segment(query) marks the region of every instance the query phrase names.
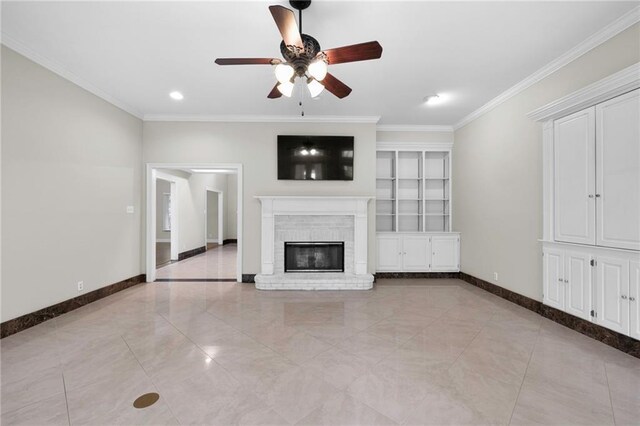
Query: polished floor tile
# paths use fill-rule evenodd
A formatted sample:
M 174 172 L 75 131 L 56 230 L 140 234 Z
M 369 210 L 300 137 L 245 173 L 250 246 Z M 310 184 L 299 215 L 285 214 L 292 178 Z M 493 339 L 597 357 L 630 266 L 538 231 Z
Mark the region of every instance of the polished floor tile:
M 156 278 L 161 279 L 203 279 L 207 278 L 224 279 L 235 279 L 237 273 L 236 269 L 237 261 L 237 244 L 225 244 L 225 245 L 213 247 L 205 252 L 178 262 L 173 262 L 160 267 L 156 271 Z
M 352 425 L 537 424 L 637 425 L 640 418 L 640 360 L 634 358 L 458 280 L 413 280 L 380 280 L 372 291 L 348 292 L 257 291 L 253 285 L 222 282 L 163 282 L 136 286 L 1 340 L 1 424 L 91 424 L 95 425 L 182 424 Z M 132 404 L 138 395 L 156 391 L 161 398 L 149 408 L 135 409 Z M 187 268 L 173 268 L 173 276 L 207 270 L 205 256 Z

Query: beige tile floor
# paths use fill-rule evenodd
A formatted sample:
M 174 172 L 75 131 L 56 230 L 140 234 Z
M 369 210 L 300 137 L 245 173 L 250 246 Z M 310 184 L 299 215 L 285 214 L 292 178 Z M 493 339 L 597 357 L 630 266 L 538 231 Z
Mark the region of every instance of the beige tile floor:
M 157 269 L 156 274 L 156 278 L 163 279 L 189 279 L 220 278 L 236 279 L 236 272 L 237 244 L 227 244 L 209 249 L 204 253 L 189 258 L 181 261 L 172 263 Z
M 370 292 L 258 292 L 252 285 L 229 283 L 160 283 L 139 285 L 2 340 L 1 424 L 97 424 L 221 424 L 323 425 L 426 424 L 638 424 L 640 420 L 640 361 L 458 280 L 411 280 L 383 280 Z M 158 392 L 161 400 L 147 409 L 134 409 L 132 404 L 136 397 L 147 392 Z

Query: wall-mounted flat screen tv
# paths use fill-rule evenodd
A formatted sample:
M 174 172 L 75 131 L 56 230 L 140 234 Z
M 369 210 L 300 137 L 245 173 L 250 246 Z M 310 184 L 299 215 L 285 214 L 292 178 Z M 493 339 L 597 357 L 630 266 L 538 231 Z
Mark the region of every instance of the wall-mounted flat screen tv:
M 278 180 L 353 180 L 354 140 L 353 136 L 306 136 L 278 135 Z

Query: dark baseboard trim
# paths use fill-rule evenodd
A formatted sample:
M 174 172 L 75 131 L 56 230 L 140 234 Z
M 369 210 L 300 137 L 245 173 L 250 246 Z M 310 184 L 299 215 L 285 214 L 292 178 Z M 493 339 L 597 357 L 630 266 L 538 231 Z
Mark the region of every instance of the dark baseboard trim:
M 170 278 L 166 279 L 162 278 L 163 279 L 156 279 L 156 282 L 236 282 L 236 278 L 194 278 L 190 279 L 186 278 Z
M 181 261 L 199 254 L 206 252 L 206 246 L 202 246 L 197 248 L 180 253 L 179 253 L 178 257 L 178 261 Z
M 431 279 L 454 278 L 460 278 L 460 272 L 379 272 L 373 275 L 377 279 L 395 279 L 416 278 Z
M 242 274 L 242 283 L 255 283 L 255 278 L 256 274 Z
M 137 276 L 115 283 L 73 298 L 54 305 L 13 319 L 0 324 L 0 339 L 24 330 L 56 317 L 113 294 L 139 284 L 146 282 L 146 275 L 142 274 Z
M 237 239 L 227 239 L 223 240 L 223 245 L 230 244 L 237 244 Z
M 545 305 L 540 302 L 465 273 L 461 271 L 460 278 L 466 282 L 537 313 L 546 318 L 617 349 L 637 358 L 640 358 L 640 341 L 634 339 L 601 326 L 569 314 L 552 307 Z

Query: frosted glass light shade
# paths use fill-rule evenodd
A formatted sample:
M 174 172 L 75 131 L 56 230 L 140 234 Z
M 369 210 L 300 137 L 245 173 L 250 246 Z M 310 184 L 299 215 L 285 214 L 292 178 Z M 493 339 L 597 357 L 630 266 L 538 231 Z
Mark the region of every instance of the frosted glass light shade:
M 325 87 L 318 81 L 314 79 L 309 79 L 308 83 L 307 81 L 307 86 L 311 96 L 313 98 L 317 97 L 324 89 Z
M 287 97 L 291 97 L 293 92 L 294 86 L 293 82 L 287 81 L 286 82 L 279 84 L 277 87 L 281 94 Z
M 276 78 L 279 82 L 283 84 L 289 81 L 294 74 L 294 70 L 292 66 L 284 63 L 279 63 L 275 68 L 275 74 Z
M 328 67 L 326 62 L 321 59 L 317 59 L 309 64 L 308 69 L 309 74 L 318 81 L 322 81 L 326 76 Z

